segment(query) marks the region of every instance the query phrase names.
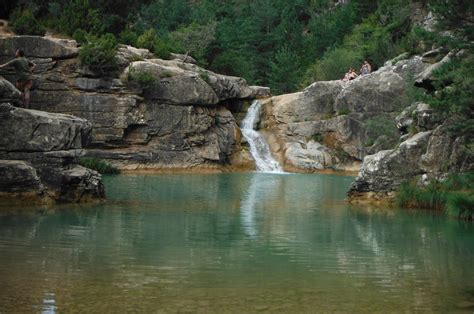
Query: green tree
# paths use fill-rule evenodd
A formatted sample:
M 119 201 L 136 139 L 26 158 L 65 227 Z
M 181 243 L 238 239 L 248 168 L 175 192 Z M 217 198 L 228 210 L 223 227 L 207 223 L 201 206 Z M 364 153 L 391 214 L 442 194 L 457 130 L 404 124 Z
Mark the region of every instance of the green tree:
M 211 42 L 215 40 L 216 23 L 212 22 L 206 25 L 200 25 L 194 22 L 189 25 L 181 27 L 175 31 L 171 33 L 171 37 L 173 41 L 184 50 L 187 57 L 190 54 L 202 62 L 203 62 L 206 50 Z

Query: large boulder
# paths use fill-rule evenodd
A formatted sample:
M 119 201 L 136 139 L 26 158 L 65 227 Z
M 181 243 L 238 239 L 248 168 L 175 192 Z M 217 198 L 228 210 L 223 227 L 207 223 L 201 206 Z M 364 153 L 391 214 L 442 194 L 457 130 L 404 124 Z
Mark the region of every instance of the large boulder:
M 0 105 L 0 132 L 2 136 L 0 140 L 0 196 L 2 200 L 9 199 L 25 199 L 31 202 L 79 202 L 103 198 L 104 192 L 101 176 L 95 171 L 81 167 L 77 165 L 77 158 L 84 154 L 83 149 L 90 139 L 91 125 L 85 120 L 69 115 L 48 113 L 39 111 L 17 108 L 5 103 Z
M 420 56 L 401 60 L 389 62 L 377 71 L 346 82 L 341 80 L 333 81 L 321 81 L 313 83 L 301 92 L 285 95 L 276 96 L 264 101 L 265 105 L 264 119 L 260 125 L 264 128 L 274 131 L 289 150 L 285 154 L 286 158 L 285 162 L 288 166 L 309 170 L 313 168 L 308 160 L 312 160 L 316 164 L 320 164 L 318 160 L 319 156 L 315 155 L 310 151 L 306 151 L 310 141 L 316 141 L 323 145 L 327 148 L 326 152 L 332 156 L 333 163 L 324 163 L 329 167 L 340 166 L 346 163 L 351 168 L 354 162 L 361 161 L 364 157 L 377 151 L 390 148 L 398 141 L 399 136 L 394 118 L 410 103 L 407 96 L 407 79 L 422 72 L 428 65 L 424 63 Z
M 87 120 L 68 115 L 47 113 L 42 111 L 18 109 L 8 104 L 0 104 L 0 121 L 2 121 L 0 128 L 2 136 L 0 139 L 0 150 L 5 151 L 44 152 L 61 150 L 78 149 L 86 146 L 87 142 L 90 138 L 91 125 Z
M 5 102 L 19 103 L 20 101 L 21 94 L 20 92 L 12 83 L 0 76 L 0 103 Z
M 17 49 L 21 48 L 29 58 L 41 58 L 64 59 L 77 56 L 79 50 L 75 41 L 60 39 L 48 38 L 37 36 L 12 36 L 12 37 L 1 38 L 0 53 L 0 61 L 3 61 L 7 58 L 13 58 Z
M 395 149 L 382 151 L 365 157 L 358 176 L 352 185 L 348 193 L 351 200 L 385 200 L 393 198 L 401 183 L 408 180 L 418 180 L 418 184 L 424 184 L 432 179 L 443 180 L 451 173 L 466 172 L 474 169 L 474 155 L 468 150 L 469 142 L 473 140 L 467 135 L 456 136 L 449 132 L 450 127 L 453 123 L 453 119 L 448 119 L 434 129 L 418 133 L 410 137 Z

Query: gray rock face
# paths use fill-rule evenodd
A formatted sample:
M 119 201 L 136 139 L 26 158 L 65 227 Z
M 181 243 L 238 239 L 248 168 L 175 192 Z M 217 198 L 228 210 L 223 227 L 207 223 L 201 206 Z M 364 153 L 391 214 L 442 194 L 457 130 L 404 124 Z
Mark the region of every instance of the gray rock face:
M 382 151 L 365 157 L 360 171 L 348 194 L 351 199 L 378 199 L 391 198 L 402 182 L 415 178 L 419 179 L 420 184 L 427 183 L 430 179 L 443 180 L 449 173 L 470 171 L 474 169 L 474 155 L 467 150 L 466 146 L 469 140 L 466 136 L 454 137 L 450 135 L 448 129 L 452 122 L 448 120 L 436 127 L 434 131 L 426 131 L 415 134 L 402 143 L 395 149 Z
M 226 164 L 240 148 L 240 131 L 230 111 L 237 102 L 270 95 L 269 89 L 261 87 L 250 87 L 243 78 L 221 75 L 205 70 L 176 54 L 174 60 L 163 60 L 155 58 L 148 50 L 122 45 L 117 50 L 118 71 L 107 75 L 95 73 L 81 64 L 77 57 L 78 49 L 74 41 L 59 41 L 47 38 L 18 36 L 10 39 L 0 38 L 0 47 L 24 46 L 27 57 L 38 65 L 33 77 L 34 82 L 30 106 L 36 110 L 73 115 L 90 121 L 92 128 L 89 155 L 105 158 L 121 168 L 153 168 L 215 166 Z M 0 54 L 0 62 L 10 60 L 15 52 L 6 47 Z M 55 143 L 43 136 L 41 142 L 49 141 L 50 146 L 58 149 L 64 142 L 58 136 L 54 136 Z M 13 83 L 15 78 L 11 70 L 0 73 Z M 39 47 L 37 52 L 30 51 L 26 44 Z M 44 125 L 34 132 L 41 132 Z M 146 86 L 140 84 L 148 79 Z M 78 135 L 75 141 L 83 137 Z M 72 135 L 78 130 L 71 130 Z
M 13 58 L 17 49 L 22 48 L 28 58 L 41 58 L 64 59 L 77 56 L 78 50 L 76 43 L 73 41 L 61 39 L 48 38 L 37 36 L 14 36 L 1 39 L 0 57 Z
M 0 102 L 10 102 L 18 104 L 20 102 L 20 98 L 21 94 L 12 83 L 11 83 L 2 77 L 0 75 Z
M 68 115 L 54 114 L 33 110 L 23 110 L 4 104 L 0 104 L 0 115 L 2 134 L 0 141 L 0 146 L 1 150 L 12 152 L 14 151 L 31 152 L 43 152 L 76 149 L 80 149 L 86 146 L 90 136 L 91 126 L 87 120 Z
M 373 155 L 366 156 L 362 165 L 358 176 L 350 188 L 349 195 L 352 196 L 361 193 L 368 192 L 387 193 L 396 190 L 403 181 L 408 177 L 423 173 L 418 162 L 425 151 L 432 131 L 419 133 L 402 143 L 397 149 L 381 151 Z
M 315 141 L 325 146 L 326 152 L 331 155 L 332 163 L 324 162 L 325 167 L 330 167 L 363 159 L 367 154 L 372 154 L 381 149 L 387 149 L 393 146 L 399 139 L 395 118 L 402 109 L 409 105 L 407 95 L 407 88 L 406 79 L 422 72 L 428 65 L 423 62 L 421 57 L 415 57 L 410 59 L 391 62 L 371 74 L 359 77 L 351 81 L 326 81 L 316 82 L 307 87 L 303 92 L 273 97 L 265 101 L 265 118 L 261 126 L 276 132 L 283 143 L 286 143 L 285 162 L 290 166 L 309 170 L 313 167 L 308 159 L 319 165 L 320 158 L 309 151 L 303 152 L 311 141 Z
M 97 172 L 76 165 L 78 157 L 84 154 L 82 149 L 90 139 L 91 126 L 86 120 L 67 115 L 49 113 L 33 110 L 21 109 L 5 103 L 0 105 L 0 156 L 0 199 L 25 198 L 32 202 L 80 202 L 93 199 L 99 199 L 104 197 L 104 190 L 101 177 Z

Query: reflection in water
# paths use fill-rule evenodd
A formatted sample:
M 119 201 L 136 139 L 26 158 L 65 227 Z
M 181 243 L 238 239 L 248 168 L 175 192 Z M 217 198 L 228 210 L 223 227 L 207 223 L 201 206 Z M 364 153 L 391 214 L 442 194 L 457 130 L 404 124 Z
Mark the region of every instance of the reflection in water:
M 43 306 L 41 312 L 43 314 L 53 314 L 55 313 L 57 308 L 55 300 L 55 296 L 54 293 L 46 293 L 43 299 Z
M 241 204 L 240 210 L 241 218 L 241 222 L 246 234 L 250 237 L 255 238 L 258 232 L 257 227 L 256 216 L 257 204 L 274 203 L 278 197 L 278 193 L 283 183 L 283 177 L 286 174 L 267 175 L 269 174 L 254 174 L 251 178 L 251 180 L 247 190 L 243 195 L 244 198 Z
M 279 175 L 252 173 L 248 174 L 130 176 L 106 177 L 109 201 L 105 204 L 56 207 L 50 210 L 0 210 L 0 312 L 43 312 L 48 313 L 70 311 L 93 312 L 153 312 L 159 309 L 165 312 L 253 312 L 266 309 L 278 312 L 345 311 L 349 312 L 400 311 L 472 311 L 474 302 L 474 226 L 427 213 L 380 210 L 366 211 L 347 205 L 343 200 L 352 177 L 322 175 Z

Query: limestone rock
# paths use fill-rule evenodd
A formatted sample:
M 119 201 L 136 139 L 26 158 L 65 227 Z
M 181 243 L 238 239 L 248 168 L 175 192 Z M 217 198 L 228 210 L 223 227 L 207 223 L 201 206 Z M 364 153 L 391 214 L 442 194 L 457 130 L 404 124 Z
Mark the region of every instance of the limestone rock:
M 402 182 L 410 178 L 423 173 L 419 161 L 422 155 L 425 151 L 432 131 L 418 133 L 401 144 L 398 148 L 391 150 L 387 150 L 381 151 L 373 155 L 369 155 L 365 157 L 358 176 L 352 185 L 348 193 L 350 197 L 366 192 L 391 192 L 396 190 Z
M 66 202 L 82 202 L 105 197 L 104 196 L 105 192 L 101 176 L 96 171 L 77 165 L 75 165 L 70 168 L 62 172 L 61 185 L 61 189 L 59 195 L 59 201 Z
M 431 130 L 442 122 L 442 115 L 431 108 L 428 104 L 420 102 L 421 103 L 416 103 L 416 109 L 413 113 L 416 117 L 416 123 L 417 127 L 421 130 Z
M 35 110 L 16 108 L 9 104 L 0 104 L 0 132 L 2 136 L 0 140 L 0 195 L 2 200 L 23 197 L 32 202 L 80 202 L 93 199 L 99 199 L 104 197 L 104 190 L 100 175 L 96 171 L 77 166 L 77 158 L 83 154 L 82 148 L 90 141 L 91 125 L 85 120 L 69 115 L 49 113 Z
M 10 60 L 14 53 L 13 49 L 27 41 L 40 48 L 34 53 L 25 47 L 26 56 L 37 64 L 34 75 L 30 106 L 35 109 L 50 112 L 68 114 L 87 120 L 91 123 L 90 144 L 94 149 L 89 148 L 88 155 L 105 158 L 122 168 L 145 167 L 175 167 L 213 166 L 226 164 L 240 145 L 240 132 L 231 111 L 236 103 L 244 103 L 253 98 L 270 96 L 270 89 L 263 87 L 250 87 L 244 79 L 211 72 L 183 59 L 181 55 L 175 55 L 173 60 L 158 59 L 147 50 L 124 45 L 118 47 L 116 56 L 119 66 L 117 71 L 100 74 L 91 71 L 82 65 L 77 56 L 79 49 L 74 41 L 60 40 L 44 37 L 17 36 L 11 39 L 0 38 L 0 45 L 4 51 L 0 53 L 2 61 Z M 29 146 L 44 147 L 45 153 L 52 154 L 47 149 L 67 150 L 63 144 L 67 140 L 55 135 L 53 140 L 44 136 L 37 138 L 35 133 L 35 140 L 28 142 Z M 142 74 L 151 75 L 153 82 L 142 86 L 129 75 L 131 69 L 140 76 Z M 5 82 L 6 89 L 0 83 L 0 91 L 6 95 L 4 99 L 10 101 L 17 91 Z M 15 82 L 14 71 L 1 71 L 9 82 Z M 48 127 L 41 124 L 35 132 L 39 132 Z
M 262 125 L 278 134 L 279 138 L 293 151 L 301 145 L 307 145 L 311 139 L 315 139 L 327 148 L 336 163 L 341 163 L 362 160 L 366 155 L 375 153 L 378 149 L 387 149 L 394 146 L 400 135 L 396 132 L 395 118 L 408 104 L 406 79 L 411 75 L 420 73 L 428 66 L 422 62 L 421 56 L 413 58 L 387 63 L 387 65 L 368 75 L 361 76 L 351 81 L 322 81 L 313 83 L 302 92 L 284 95 L 276 96 L 264 101 L 266 112 Z M 287 163 L 294 165 L 293 159 Z M 306 158 L 310 158 L 311 154 L 306 154 Z M 302 165 L 309 163 L 298 163 Z
M 414 112 L 417 108 L 417 104 L 412 104 L 406 108 L 396 117 L 395 118 L 396 125 L 399 130 L 402 134 L 406 134 L 407 133 L 409 128 L 414 122 L 413 115 L 414 117 Z
M 17 160 L 0 160 L 0 193 L 12 193 L 33 192 L 39 195 L 43 194 L 45 192 L 45 188 L 41 182 L 35 169 L 25 161 Z
M 12 37 L 1 38 L 0 59 L 4 60 L 7 58 L 12 59 L 15 55 L 15 53 L 18 48 L 22 48 L 28 58 L 41 58 L 64 59 L 77 56 L 79 50 L 78 49 L 76 43 L 72 41 L 34 36 L 12 36 Z
M 2 136 L 0 139 L 0 150 L 7 151 L 44 152 L 58 150 L 78 149 L 86 146 L 91 130 L 91 125 L 85 120 L 70 115 L 54 114 L 33 110 L 26 110 L 14 107 L 8 104 L 0 104 L 0 132 Z
M 19 90 L 17 90 L 15 86 L 11 83 L 2 77 L 0 77 L 0 103 L 4 102 L 8 102 L 19 103 L 21 94 Z
M 175 53 L 170 53 L 171 59 L 177 60 L 188 63 L 195 64 L 198 62 L 195 59 L 188 55 L 179 54 Z
M 285 149 L 285 157 L 288 163 L 295 167 L 302 169 L 313 170 L 319 170 L 324 169 L 329 167 L 333 164 L 331 155 L 326 147 L 314 141 L 311 141 L 306 144 L 298 143 L 295 142 L 291 143 L 287 143 Z

